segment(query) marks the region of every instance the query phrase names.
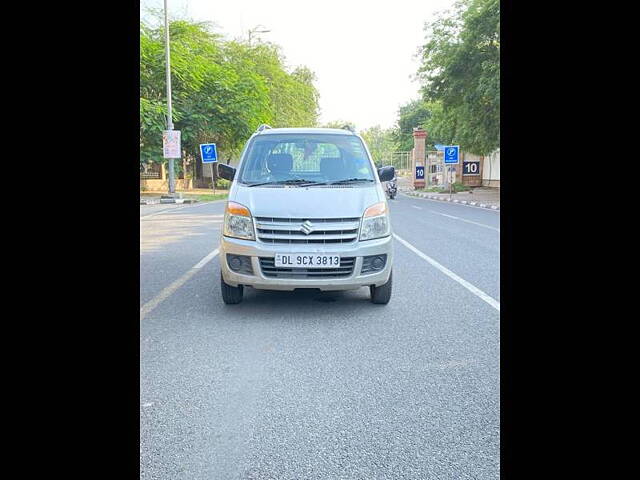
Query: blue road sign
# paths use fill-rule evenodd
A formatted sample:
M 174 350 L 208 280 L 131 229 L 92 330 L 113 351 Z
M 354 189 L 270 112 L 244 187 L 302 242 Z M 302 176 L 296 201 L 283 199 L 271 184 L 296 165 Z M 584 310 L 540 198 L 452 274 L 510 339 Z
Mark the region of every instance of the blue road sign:
M 444 164 L 457 164 L 459 161 L 459 146 L 444 146 Z
M 424 179 L 425 177 L 425 167 L 423 166 L 416 166 L 416 179 Z
M 200 148 L 202 163 L 213 163 L 217 162 L 217 151 L 215 142 L 210 144 L 200 144 Z

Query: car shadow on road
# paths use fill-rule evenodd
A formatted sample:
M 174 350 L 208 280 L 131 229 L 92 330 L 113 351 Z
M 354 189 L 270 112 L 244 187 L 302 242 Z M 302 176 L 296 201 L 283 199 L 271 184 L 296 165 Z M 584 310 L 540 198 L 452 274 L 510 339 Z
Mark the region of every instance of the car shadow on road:
M 249 288 L 244 288 L 244 298 L 241 304 L 233 305 L 224 305 L 221 300 L 210 306 L 214 314 L 222 315 L 226 318 L 244 320 L 264 319 L 266 317 L 272 317 L 279 320 L 288 319 L 299 322 L 313 320 L 320 318 L 326 319 L 349 316 L 356 314 L 361 315 L 370 308 L 375 310 L 381 306 L 371 304 L 368 287 L 356 290 L 342 291 L 324 291 L 309 289 L 301 289 L 294 291 L 282 291 L 260 290 Z M 220 294 L 216 291 L 213 295 Z
M 293 306 L 308 306 L 312 304 L 318 305 L 335 303 L 346 304 L 360 303 L 368 297 L 369 293 L 367 288 L 361 288 L 356 290 L 340 291 L 323 291 L 316 289 L 298 289 L 293 291 L 262 290 L 250 288 L 245 288 L 243 302 L 264 305 L 272 304 L 277 305 L 287 304 Z

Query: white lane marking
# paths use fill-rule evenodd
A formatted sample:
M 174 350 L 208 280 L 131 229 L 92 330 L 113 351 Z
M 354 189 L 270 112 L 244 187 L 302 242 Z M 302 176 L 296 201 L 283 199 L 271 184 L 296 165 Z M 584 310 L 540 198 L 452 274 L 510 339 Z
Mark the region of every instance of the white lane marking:
M 495 231 L 500 232 L 500 229 L 484 224 L 472 221 L 458 217 L 431 210 L 430 212 L 439 215 L 458 220 L 472 224 L 487 228 Z
M 412 207 L 417 209 L 422 210 L 422 207 L 414 206 L 416 205 L 411 205 Z
M 500 303 L 496 300 L 487 294 L 445 267 L 435 260 L 423 253 L 411 244 L 394 233 L 393 236 L 401 243 L 423 259 L 461 285 L 500 312 Z
M 171 295 L 185 283 L 206 264 L 218 255 L 220 249 L 215 249 L 201 260 L 182 276 L 163 289 L 160 293 L 142 306 L 140 310 L 140 322 L 163 301 Z
M 219 253 L 219 249 L 216 249 L 210 253 L 206 256 L 192 268 L 195 269 L 199 269 L 201 268 L 214 258 Z

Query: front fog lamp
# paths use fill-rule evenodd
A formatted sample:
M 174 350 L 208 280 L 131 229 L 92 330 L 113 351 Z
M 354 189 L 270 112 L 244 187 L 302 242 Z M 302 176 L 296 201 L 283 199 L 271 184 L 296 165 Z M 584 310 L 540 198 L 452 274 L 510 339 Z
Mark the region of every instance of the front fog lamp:
M 228 202 L 225 212 L 224 229 L 224 236 L 243 239 L 254 240 L 255 238 L 252 218 L 249 210 L 242 205 L 232 202 Z
M 381 202 L 368 207 L 363 216 L 362 226 L 360 236 L 360 240 L 368 240 L 388 236 L 390 233 L 390 224 L 386 204 L 385 202 Z

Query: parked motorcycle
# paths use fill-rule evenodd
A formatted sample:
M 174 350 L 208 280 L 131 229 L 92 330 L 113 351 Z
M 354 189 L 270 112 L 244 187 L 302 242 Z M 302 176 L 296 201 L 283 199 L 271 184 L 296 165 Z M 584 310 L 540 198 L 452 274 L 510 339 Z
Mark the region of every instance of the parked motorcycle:
M 397 187 L 396 180 L 395 178 L 386 183 L 386 192 L 389 198 L 392 199 L 397 195 Z

